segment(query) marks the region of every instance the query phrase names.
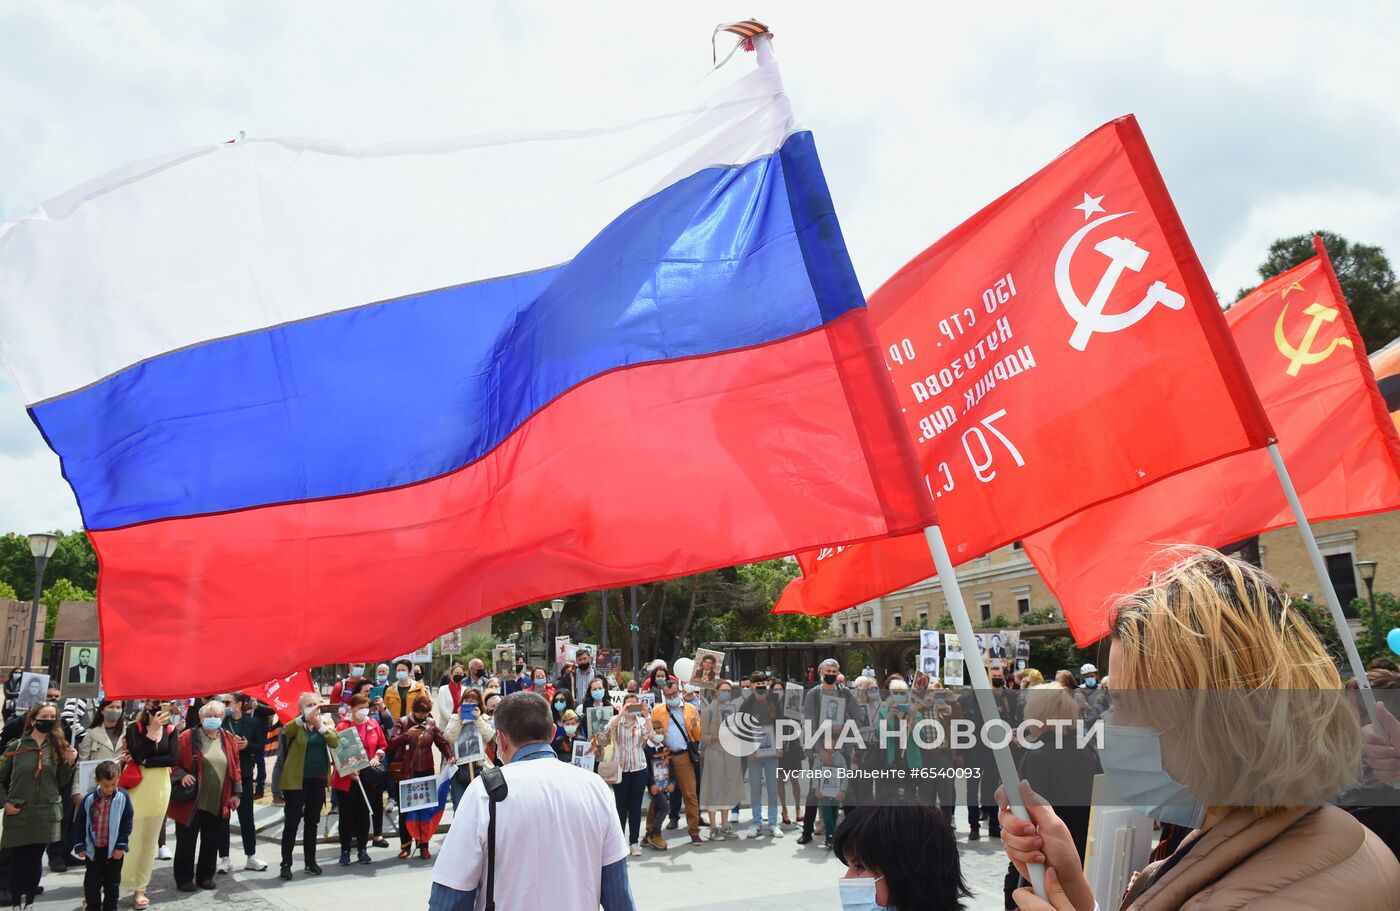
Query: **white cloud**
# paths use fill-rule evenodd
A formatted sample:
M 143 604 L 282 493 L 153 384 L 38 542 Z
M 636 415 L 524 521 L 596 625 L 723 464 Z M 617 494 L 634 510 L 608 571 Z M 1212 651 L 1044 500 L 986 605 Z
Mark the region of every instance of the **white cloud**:
M 1250 283 L 1271 239 L 1321 226 L 1400 254 L 1400 115 L 1392 97 L 1400 79 L 1400 8 L 1380 3 L 1180 3 L 1150 8 L 1007 3 L 958 7 L 946 4 L 876 6 L 772 0 L 765 8 L 794 107 L 815 133 L 858 273 L 868 291 L 929 243 L 1104 121 L 1128 111 L 1137 113 L 1207 270 L 1223 295 Z M 393 6 L 363 2 L 192 4 L 170 0 L 84 4 L 29 0 L 0 7 L 0 214 L 11 215 L 124 162 L 237 134 L 323 136 L 358 143 L 526 126 L 569 126 L 623 121 L 669 108 L 696 89 L 710 65 L 709 34 L 715 22 L 749 16 L 747 4 L 424 2 Z M 76 523 L 70 494 L 36 432 L 22 444 L 22 407 L 7 384 L 0 389 L 0 459 L 11 460 L 0 484 L 0 529 Z

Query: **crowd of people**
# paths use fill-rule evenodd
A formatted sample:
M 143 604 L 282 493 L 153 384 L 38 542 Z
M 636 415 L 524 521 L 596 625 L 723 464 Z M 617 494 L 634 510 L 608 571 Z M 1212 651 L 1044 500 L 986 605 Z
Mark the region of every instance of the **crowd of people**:
M 1084 870 L 1093 777 L 1102 770 L 1116 787 L 1129 780 L 1143 793 L 1207 791 L 1220 776 L 1207 751 L 1170 741 L 1162 718 L 1130 718 L 1133 694 L 1160 690 L 1345 691 L 1332 661 L 1273 580 L 1249 565 L 1208 552 L 1186 560 L 1116 608 L 1109 680 L 1091 663 L 1045 680 L 1035 668 L 1019 671 L 991 694 L 1002 719 L 1042 730 L 1073 720 L 1136 724 L 1138 750 L 1086 750 L 1028 735 L 1012 745 L 1032 822 L 1013 817 L 987 746 L 925 745 L 903 734 L 916 724 L 947 729 L 958 719 L 982 719 L 974 693 L 948 690 L 919 670 L 845 678 L 836 659 L 822 660 L 805 682 L 763 672 L 682 680 L 658 659 L 637 680 L 595 668 L 587 651 L 555 670 L 517 663 L 512 671 L 489 673 L 481 659 L 453 665 L 435 686 L 412 661 L 354 664 L 325 691 L 304 693 L 287 721 L 246 693 L 126 703 L 65 698 L 55 685 L 42 703 L 8 717 L 0 731 L 0 862 L 13 906 L 28 907 L 40 893 L 45 855 L 53 871 L 83 863 L 87 909 L 114 909 L 121 891 L 145 910 L 154 864 L 169 860 L 180 891 L 210 890 L 233 868 L 230 849 L 235 827 L 249 872 L 269 868 L 257 855 L 253 805 L 270 789 L 284 816 L 277 876 L 293 879 L 298 841 L 303 875 L 319 876 L 317 841 L 324 813 L 339 814 L 339 864 L 371 865 L 370 847 L 384 848 L 399 781 L 448 773 L 451 805 L 477 807 L 482 773 L 524 756 L 569 764 L 592 796 L 606 794 L 622 855 L 668 850 L 679 828 L 694 846 L 733 838 L 821 840 L 849 869 L 840 889 L 845 907 L 958 907 L 968 893 L 958 865 L 956 779 L 965 779 L 968 838 L 1000 837 L 1007 850 L 1006 908 L 1093 910 Z M 1364 733 L 1358 713 L 1314 718 L 1316 740 L 1293 740 L 1268 771 L 1275 783 L 1295 769 L 1317 796 L 1306 806 L 1249 806 L 1184 800 L 1133 803 L 1161 824 L 1160 860 L 1133 882 L 1123 908 L 1320 907 L 1325 898 L 1353 908 L 1391 908 L 1400 889 L 1395 806 L 1337 808 L 1328 802 L 1364 774 L 1371 788 L 1400 779 L 1400 725 Z M 862 734 L 853 744 L 833 734 L 737 752 L 723 742 L 737 712 L 762 729 L 795 716 L 815 727 L 834 717 L 855 720 Z M 431 833 L 397 813 L 398 858 L 432 858 Z M 330 753 L 353 729 L 369 765 L 342 776 Z M 1050 866 L 1050 903 L 1025 889 L 1032 862 Z M 1400 685 L 1392 664 L 1370 673 L 1375 689 Z M 495 714 L 509 697 L 516 734 L 502 734 Z M 846 774 L 864 768 L 936 773 L 864 778 Z M 75 773 L 81 761 L 97 762 L 91 782 L 79 789 Z M 1260 894 L 1280 896 L 1280 904 L 1247 904 Z M 167 820 L 174 823 L 174 852 L 167 847 Z M 1103 907 L 1118 907 L 1117 896 L 1099 896 Z M 941 774 L 975 768 L 979 775 Z

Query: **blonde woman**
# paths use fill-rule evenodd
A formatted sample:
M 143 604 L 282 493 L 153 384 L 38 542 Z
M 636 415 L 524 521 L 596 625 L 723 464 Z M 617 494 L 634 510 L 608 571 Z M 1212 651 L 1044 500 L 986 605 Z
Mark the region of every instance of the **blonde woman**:
M 1101 896 L 1103 907 L 1135 911 L 1346 908 L 1350 911 L 1393 911 L 1400 893 L 1400 864 L 1374 833 L 1328 802 L 1357 777 L 1361 740 L 1359 721 L 1346 707 L 1340 677 L 1315 633 L 1275 580 L 1256 567 L 1201 548 L 1176 555 L 1178 562 L 1155 575 L 1153 584 L 1121 600 L 1112 611 L 1110 660 L 1115 698 L 1100 754 L 1105 774 L 1125 801 L 1158 820 L 1193 828 L 1170 857 L 1151 864 L 1133 878 L 1120 906 L 1113 896 Z M 1096 905 L 1066 822 L 1023 783 L 1033 822 L 1016 820 L 999 793 L 1005 850 L 1023 877 L 1028 863 L 1046 862 L 1049 904 L 1022 888 L 1013 895 L 1022 911 L 1091 911 Z

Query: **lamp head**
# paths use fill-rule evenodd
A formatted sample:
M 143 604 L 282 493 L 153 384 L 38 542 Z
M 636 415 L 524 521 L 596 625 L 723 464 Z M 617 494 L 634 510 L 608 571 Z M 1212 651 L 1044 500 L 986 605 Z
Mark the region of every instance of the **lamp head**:
M 49 533 L 33 533 L 28 536 L 32 555 L 36 558 L 46 559 L 52 556 L 55 552 L 60 540 L 58 535 Z
M 1369 584 L 1374 581 L 1376 573 L 1377 565 L 1377 561 L 1358 561 L 1357 567 L 1363 580 Z

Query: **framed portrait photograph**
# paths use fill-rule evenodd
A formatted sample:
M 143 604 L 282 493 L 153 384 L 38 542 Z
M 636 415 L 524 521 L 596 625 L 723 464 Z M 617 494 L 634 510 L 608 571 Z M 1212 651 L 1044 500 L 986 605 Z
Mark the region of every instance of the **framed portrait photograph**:
M 770 725 L 759 729 L 756 735 L 757 747 L 752 755 L 758 759 L 777 758 L 778 752 L 776 747 L 775 728 Z
M 604 734 L 614 713 L 612 705 L 593 705 L 586 710 L 586 718 L 587 728 L 590 738 L 597 737 Z
M 800 720 L 802 717 L 804 689 L 800 683 L 788 682 L 785 687 L 783 694 L 784 698 L 784 715 L 789 718 Z
M 637 694 L 640 702 L 645 706 L 648 712 L 656 706 L 656 693 L 649 690 Z
M 834 730 L 838 729 L 844 724 L 846 704 L 843 697 L 835 695 L 822 695 L 818 722 L 824 724 L 829 723 Z
M 25 672 L 21 679 L 19 692 L 16 698 L 15 707 L 17 712 L 25 711 L 34 706 L 45 703 L 50 680 L 49 674 Z
M 938 650 L 931 650 L 920 650 L 919 670 L 930 677 L 936 679 L 939 675 L 939 668 L 940 662 Z
M 572 764 L 590 772 L 595 771 L 597 757 L 592 745 L 588 740 L 574 740 L 572 744 L 571 757 Z
M 100 650 L 97 642 L 66 642 L 64 648 L 63 659 L 60 675 L 60 687 L 65 697 L 83 698 L 96 696 L 100 688 Z
M 89 760 L 79 762 L 76 775 L 75 794 L 87 795 L 96 785 L 96 770 L 103 760 Z
M 358 732 L 352 727 L 339 732 L 339 744 L 331 750 L 337 772 L 343 776 L 351 775 L 369 767 L 370 761 Z
M 454 753 L 459 763 L 485 759 L 484 744 L 474 718 L 470 723 L 464 722 L 461 731 L 454 746 Z
M 504 644 L 493 647 L 493 669 L 495 673 L 504 673 L 509 674 L 514 672 L 515 646 L 511 644 Z
M 694 686 L 709 688 L 715 688 L 722 676 L 725 653 L 710 649 L 698 648 L 693 661 L 693 669 L 689 683 Z

